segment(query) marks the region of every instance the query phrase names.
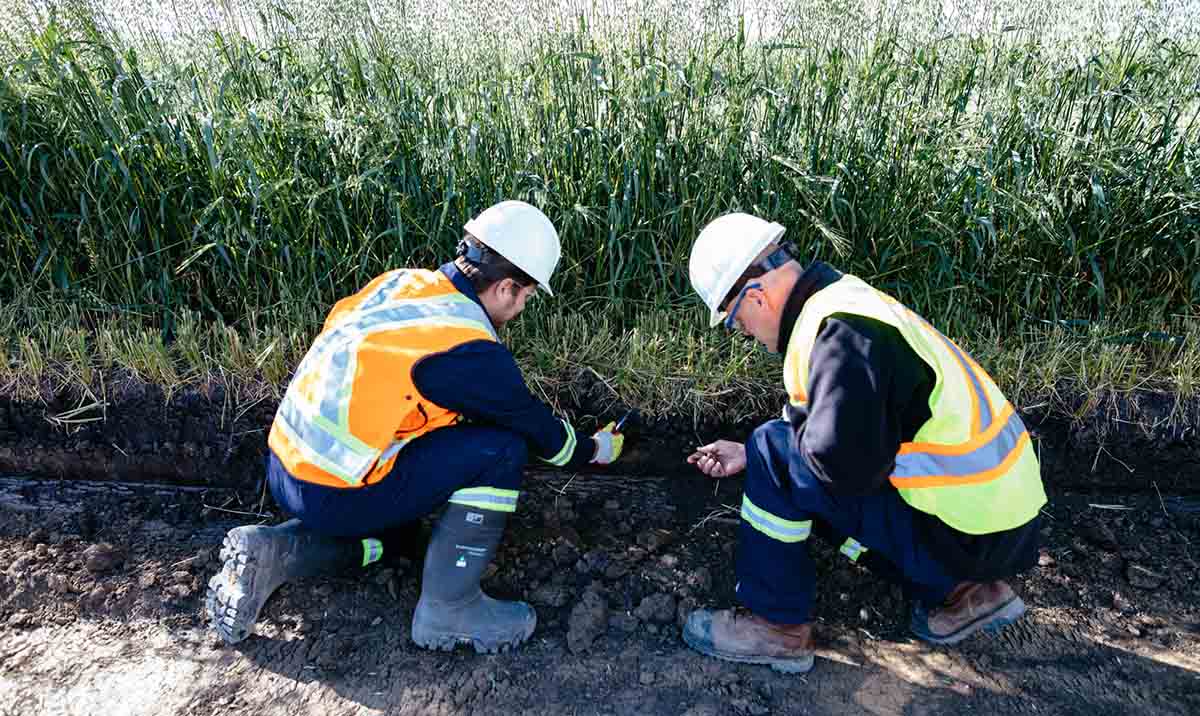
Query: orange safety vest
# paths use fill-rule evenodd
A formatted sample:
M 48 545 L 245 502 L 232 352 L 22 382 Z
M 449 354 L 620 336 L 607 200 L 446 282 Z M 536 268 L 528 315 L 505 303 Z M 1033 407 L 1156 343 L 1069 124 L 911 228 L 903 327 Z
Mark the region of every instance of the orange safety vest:
M 438 270 L 400 269 L 380 275 L 356 294 L 339 301 L 328 315 L 323 328 L 298 367 L 276 412 L 267 443 L 289 473 L 300 480 L 338 488 L 354 488 L 378 481 L 388 474 L 400 450 L 409 442 L 433 430 L 455 424 L 461 416 L 425 398 L 413 383 L 412 368 L 425 356 L 445 352 L 472 340 L 499 340 L 488 316 L 480 305 L 456 289 L 452 281 Z

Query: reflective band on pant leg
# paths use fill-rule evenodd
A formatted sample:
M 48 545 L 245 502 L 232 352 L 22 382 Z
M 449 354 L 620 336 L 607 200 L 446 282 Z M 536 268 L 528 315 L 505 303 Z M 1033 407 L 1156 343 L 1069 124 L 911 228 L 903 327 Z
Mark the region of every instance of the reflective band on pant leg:
M 788 543 L 800 542 L 807 539 L 811 531 L 812 520 L 793 521 L 785 519 L 771 513 L 754 504 L 748 497 L 744 495 L 742 505 L 741 516 L 744 521 L 764 534 L 778 541 Z
M 380 559 L 383 554 L 383 545 L 380 540 L 371 538 L 362 539 L 363 555 L 362 567 L 364 567 Z
M 868 551 L 866 547 L 852 538 L 847 538 L 841 546 L 839 551 L 853 562 L 857 562 L 860 556 Z
M 459 489 L 450 496 L 449 502 L 461 505 L 480 509 L 504 512 L 515 512 L 518 498 L 520 491 L 488 487 L 474 487 Z

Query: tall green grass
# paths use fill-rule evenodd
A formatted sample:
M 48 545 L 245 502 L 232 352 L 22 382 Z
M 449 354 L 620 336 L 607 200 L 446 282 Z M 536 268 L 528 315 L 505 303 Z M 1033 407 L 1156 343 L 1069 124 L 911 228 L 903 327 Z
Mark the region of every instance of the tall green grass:
M 912 24 L 842 2 L 848 22 L 784 22 L 770 37 L 754 37 L 743 21 L 708 23 L 702 31 L 649 17 L 596 28 L 586 14 L 560 14 L 552 29 L 509 43 L 470 33 L 427 36 L 380 22 L 379 12 L 346 13 L 314 35 L 286 11 L 238 12 L 235 23 L 177 37 L 121 34 L 88 4 L 6 30 L 0 83 L 0 301 L 49 300 L 70 303 L 85 324 L 113 308 L 172 339 L 184 314 L 245 329 L 249 322 L 301 333 L 316 326 L 327 305 L 389 267 L 438 264 L 449 256 L 466 219 L 495 200 L 518 197 L 542 206 L 561 231 L 565 256 L 554 282 L 561 297 L 522 330 L 543 338 L 574 313 L 618 338 L 626 329 L 655 324 L 682 343 L 699 340 L 700 321 L 638 318 L 699 309 L 686 280 L 687 251 L 704 222 L 727 210 L 747 210 L 782 222 L 806 258 L 824 258 L 889 290 L 956 336 L 990 335 L 1018 343 L 1039 330 L 1177 333 L 1200 301 L 1200 48 L 1196 35 L 1139 20 L 1072 44 L 1038 24 L 955 33 L 911 32 Z

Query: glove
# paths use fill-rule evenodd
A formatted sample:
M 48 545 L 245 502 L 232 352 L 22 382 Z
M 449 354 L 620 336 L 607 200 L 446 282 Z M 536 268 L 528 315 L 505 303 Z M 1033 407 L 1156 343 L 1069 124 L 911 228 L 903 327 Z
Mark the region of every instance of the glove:
M 592 436 L 597 445 L 596 452 L 590 462 L 595 464 L 608 465 L 617 460 L 622 452 L 624 438 L 622 434 L 614 432 L 616 424 L 614 420 Z

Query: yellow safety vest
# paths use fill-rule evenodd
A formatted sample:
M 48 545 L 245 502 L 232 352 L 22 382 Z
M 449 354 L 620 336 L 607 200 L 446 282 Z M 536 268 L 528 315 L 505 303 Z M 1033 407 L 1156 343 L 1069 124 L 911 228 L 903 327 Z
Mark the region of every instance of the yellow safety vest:
M 458 423 L 460 416 L 423 396 L 412 381 L 412 369 L 420 359 L 474 340 L 498 340 L 493 327 L 483 307 L 456 289 L 451 280 L 439 271 L 400 269 L 379 276 L 359 292 L 336 303 L 321 332 L 298 367 L 274 418 L 268 444 L 292 477 L 332 487 L 355 488 L 385 478 L 401 449 L 413 440 L 433 430 Z
M 929 398 L 931 416 L 919 429 L 911 442 L 900 445 L 890 482 L 909 506 L 935 516 L 962 533 L 987 534 L 1020 527 L 1034 517 L 1046 500 L 1037 459 L 1024 424 L 990 376 L 961 349 L 913 311 L 853 275 L 847 275 L 811 296 L 806 302 L 792 332 L 785 357 L 784 378 L 790 402 L 797 407 L 806 406 L 810 359 L 815 338 L 828 316 L 839 313 L 868 317 L 895 327 L 909 345 L 933 370 L 937 379 Z

